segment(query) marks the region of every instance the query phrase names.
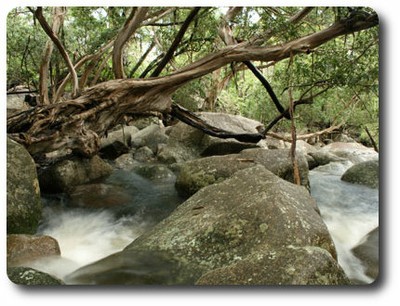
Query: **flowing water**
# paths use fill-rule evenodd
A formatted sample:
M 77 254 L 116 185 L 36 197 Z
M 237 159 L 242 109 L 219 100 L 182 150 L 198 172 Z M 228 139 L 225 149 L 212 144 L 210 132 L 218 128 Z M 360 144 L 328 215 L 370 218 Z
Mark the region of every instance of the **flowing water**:
M 174 208 L 182 202 L 174 187 L 175 177 L 171 176 L 161 180 L 150 180 L 132 171 L 117 170 L 108 178 L 102 182 L 123 191 L 123 195 L 119 193 L 113 197 L 124 201 L 124 205 L 113 205 L 103 208 L 82 207 L 64 195 L 54 195 L 44 197 L 45 207 L 43 220 L 38 233 L 53 236 L 59 243 L 62 256 L 35 262 L 31 266 L 56 276 L 61 279 L 78 268 L 105 257 L 121 250 L 130 243 L 142 233 L 172 212 Z M 378 226 L 378 191 L 362 186 L 347 183 L 340 180 L 340 176 L 352 164 L 349 162 L 344 164 L 334 163 L 314 169 L 310 173 L 311 194 L 316 199 L 323 218 L 328 227 L 337 248 L 339 262 L 349 277 L 368 284 L 372 281 L 365 273 L 360 261 L 352 254 L 351 249 L 371 230 Z M 103 202 L 104 195 L 93 191 L 83 197 L 92 203 Z
M 48 258 L 31 263 L 30 266 L 51 274 L 61 279 L 78 268 L 98 260 L 121 250 L 149 228 L 170 214 L 176 206 L 183 201 L 178 195 L 175 189 L 175 176 L 171 174 L 161 179 L 152 180 L 142 176 L 133 171 L 115 170 L 113 174 L 101 183 L 119 190 L 116 198 L 123 201 L 123 205 L 112 205 L 108 207 L 98 208 L 95 202 L 101 202 L 105 196 L 101 191 L 96 193 L 92 189 L 82 196 L 90 207 L 82 207 L 73 199 L 63 194 L 44 196 L 44 211 L 42 224 L 39 228 L 38 234 L 53 236 L 58 241 L 61 251 L 61 257 Z
M 321 166 L 311 171 L 309 175 L 312 195 L 316 200 L 323 219 L 329 230 L 337 250 L 339 263 L 343 268 L 349 278 L 364 283 L 370 283 L 375 281 L 365 274 L 365 268 L 359 259 L 355 257 L 351 250 L 360 243 L 365 236 L 379 225 L 379 197 L 377 189 L 373 189 L 360 185 L 348 183 L 340 180 L 341 175 L 352 165 L 350 162 L 344 163 L 335 162 L 324 166 Z

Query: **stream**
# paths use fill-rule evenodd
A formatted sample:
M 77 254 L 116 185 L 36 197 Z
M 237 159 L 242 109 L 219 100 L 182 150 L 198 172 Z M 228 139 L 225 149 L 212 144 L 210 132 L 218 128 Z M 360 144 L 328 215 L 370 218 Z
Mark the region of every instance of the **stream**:
M 355 257 L 351 250 L 360 243 L 365 236 L 379 225 L 379 194 L 378 189 L 374 189 L 364 186 L 345 182 L 340 179 L 342 174 L 353 164 L 350 162 L 343 163 L 337 162 L 332 162 L 327 165 L 318 167 L 310 172 L 309 176 L 312 196 L 316 199 L 322 217 L 330 233 L 335 244 L 338 256 L 338 261 L 350 279 L 363 283 L 371 283 L 375 280 L 367 276 L 364 272 L 365 268 L 357 257 Z
M 174 187 L 175 175 L 169 175 L 161 179 L 150 179 L 134 171 L 115 170 L 111 176 L 101 182 L 123 191 L 124 205 L 99 208 L 82 207 L 69 198 L 62 194 L 44 196 L 44 215 L 38 234 L 49 235 L 55 238 L 59 243 L 62 257 L 48 258 L 34 262 L 30 266 L 51 274 L 61 279 L 77 269 L 121 250 L 144 232 L 169 215 L 183 200 L 178 195 Z M 353 164 L 349 163 L 332 163 L 322 166 L 310 171 L 311 194 L 316 199 L 323 218 L 331 234 L 337 249 L 339 263 L 345 271 L 349 278 L 357 280 L 363 283 L 370 283 L 374 281 L 364 273 L 364 268 L 359 260 L 352 254 L 351 249 L 358 244 L 367 233 L 378 226 L 378 215 L 379 207 L 378 190 L 341 181 L 340 176 Z M 91 191 L 85 198 L 97 203 L 102 201 L 102 194 Z

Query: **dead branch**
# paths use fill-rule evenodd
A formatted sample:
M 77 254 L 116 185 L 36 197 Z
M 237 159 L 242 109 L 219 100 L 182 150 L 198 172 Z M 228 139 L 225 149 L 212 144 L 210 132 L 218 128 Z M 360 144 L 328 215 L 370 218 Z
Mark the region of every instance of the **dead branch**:
M 330 127 L 323 130 L 312 133 L 307 134 L 299 135 L 296 136 L 296 140 L 305 140 L 316 136 L 320 136 L 324 134 L 328 134 L 332 132 L 341 128 L 343 124 L 342 122 L 341 124 L 335 125 Z M 286 142 L 292 142 L 293 140 L 292 138 L 286 137 L 277 133 L 273 132 L 267 132 L 266 135 L 276 139 L 282 140 Z

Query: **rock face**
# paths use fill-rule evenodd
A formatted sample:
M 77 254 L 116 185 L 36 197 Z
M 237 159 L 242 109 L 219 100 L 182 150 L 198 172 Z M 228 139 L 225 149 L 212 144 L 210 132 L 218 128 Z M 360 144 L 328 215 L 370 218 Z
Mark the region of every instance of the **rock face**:
M 95 184 L 88 184 L 76 186 L 70 194 L 70 206 L 93 208 L 110 208 L 118 206 L 122 206 L 132 201 L 131 196 L 122 188 L 118 186 L 101 183 Z
M 7 273 L 10 280 L 14 283 L 18 285 L 63 285 L 64 283 L 60 280 L 53 277 L 48 274 L 31 268 L 23 267 L 15 267 L 13 268 L 8 268 Z
M 367 186 L 371 188 L 379 188 L 379 163 L 376 159 L 371 161 L 367 161 L 359 163 L 351 167 L 342 175 L 341 180 L 352 183 L 359 184 Z
M 27 262 L 39 259 L 44 257 L 60 255 L 60 249 L 57 241 L 53 238 L 49 236 L 18 235 L 17 235 L 13 234 L 7 236 L 7 263 L 8 267 L 14 266 L 18 266 Z
M 135 134 L 132 138 L 132 146 L 136 148 L 143 147 L 147 147 L 154 153 L 152 154 L 157 154 L 159 145 L 167 142 L 168 137 L 163 130 L 160 125 L 152 124 L 147 127 L 141 130 Z
M 201 131 L 180 122 L 173 126 L 169 134 L 169 138 L 166 144 L 159 153 L 158 157 L 161 162 L 170 163 L 180 163 L 204 156 L 219 155 L 238 153 L 244 149 L 257 147 L 256 144 L 238 142 L 234 139 L 221 139 L 207 135 Z M 257 133 L 257 127 L 261 126 L 260 122 L 239 116 L 219 113 L 210 113 L 204 112 L 197 114 L 204 120 L 214 126 L 235 133 Z
M 89 159 L 75 158 L 67 160 L 63 160 L 50 166 L 39 173 L 39 177 L 40 187 L 43 192 L 54 193 L 71 191 L 75 186 L 87 183 L 99 178 L 107 176 L 112 173 L 112 167 L 98 156 L 95 156 Z
M 343 158 L 350 161 L 354 164 L 370 160 L 374 160 L 378 159 L 378 153 L 371 148 L 366 147 L 361 144 L 357 143 L 335 142 L 325 146 L 321 149 L 319 151 L 320 154 L 328 153 L 336 155 L 338 157 Z
M 133 126 L 123 126 L 123 127 L 116 130 L 108 133 L 107 137 L 103 138 L 101 138 L 101 143 L 99 147 L 104 148 L 114 143 L 115 142 L 120 142 L 128 146 L 130 146 L 132 141 L 132 137 L 140 130 L 137 127 Z
M 379 226 L 366 235 L 361 241 L 360 244 L 353 248 L 352 251 L 356 257 L 358 257 L 364 264 L 366 268 L 366 274 L 372 278 L 377 279 L 379 272 Z
M 179 174 L 178 173 L 176 184 L 177 189 L 182 195 L 189 196 L 193 194 L 203 187 L 222 181 L 228 178 L 237 171 L 260 164 L 280 177 L 293 183 L 293 167 L 289 153 L 290 151 L 286 149 L 276 150 L 254 149 L 247 149 L 238 154 L 234 154 L 221 156 L 215 156 L 198 159 L 177 165 Z M 297 156 L 302 185 L 308 187 L 309 183 L 308 178 L 308 164 L 304 155 L 298 154 Z
M 336 251 L 329 233 L 319 214 L 315 202 L 304 187 L 295 185 L 281 179 L 261 165 L 238 171 L 231 177 L 221 182 L 203 188 L 181 205 L 168 217 L 137 239 L 124 250 L 91 265 L 81 268 L 68 277 L 72 282 L 105 284 L 109 282 L 108 275 L 113 278 L 114 283 L 141 282 L 140 273 L 126 274 L 117 279 L 115 275 L 121 272 L 121 265 L 126 266 L 125 270 L 137 271 L 142 262 L 146 266 L 151 256 L 162 257 L 161 265 L 171 276 L 167 281 L 160 278 L 152 279 L 159 284 L 208 284 L 229 285 L 238 284 L 255 285 L 280 284 L 284 285 L 297 284 L 349 284 L 348 279 L 336 261 Z M 179 266 L 179 273 L 174 269 Z M 126 258 L 134 264 L 130 265 Z
M 24 147 L 10 139 L 7 139 L 7 234 L 31 234 L 35 233 L 42 213 L 42 205 L 40 197 L 40 192 L 35 163 Z

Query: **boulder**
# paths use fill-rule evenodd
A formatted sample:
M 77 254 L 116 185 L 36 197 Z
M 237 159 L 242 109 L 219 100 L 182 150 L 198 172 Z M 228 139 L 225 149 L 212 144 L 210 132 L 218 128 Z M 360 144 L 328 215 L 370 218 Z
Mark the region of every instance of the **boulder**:
M 25 148 L 11 139 L 7 138 L 7 234 L 32 234 L 36 232 L 42 212 L 42 205 L 39 185 L 35 163 Z
M 173 126 L 169 132 L 169 138 L 166 146 L 161 149 L 158 155 L 159 160 L 166 163 L 179 163 L 195 159 L 204 156 L 221 155 L 237 153 L 245 149 L 259 147 L 257 144 L 240 142 L 234 139 L 222 139 L 208 135 L 203 132 L 188 125 L 182 122 Z M 215 113 L 203 112 L 198 114 L 202 119 L 213 126 L 235 133 L 257 133 L 259 127 L 263 125 L 257 121 L 240 116 L 220 113 Z
M 148 147 L 147 146 L 143 146 L 139 148 L 133 153 L 133 159 L 139 162 L 150 162 L 155 160 L 155 156 L 153 151 Z
M 100 183 L 94 184 L 88 184 L 76 186 L 70 194 L 70 198 L 69 205 L 78 207 L 95 208 L 110 208 L 124 205 L 128 204 L 132 201 L 132 197 L 122 188 L 118 186 L 111 185 Z
M 104 148 L 114 143 L 115 142 L 120 142 L 126 145 L 126 146 L 130 146 L 132 138 L 139 130 L 137 127 L 133 126 L 122 126 L 115 130 L 108 133 L 107 137 L 101 138 L 101 141 L 100 148 Z
M 336 155 L 336 156 L 350 161 L 355 164 L 365 161 L 378 159 L 378 154 L 373 148 L 369 148 L 361 144 L 352 142 L 348 143 L 340 142 L 334 142 L 321 148 L 318 152 L 325 153 L 330 153 Z
M 31 268 L 25 267 L 12 267 L 7 269 L 7 273 L 10 280 L 14 283 L 18 285 L 64 285 L 64 282 L 46 273 Z
M 46 257 L 60 255 L 60 248 L 57 241 L 53 238 L 49 236 L 42 235 L 38 236 L 19 234 L 14 234 L 10 235 L 7 235 L 7 263 L 8 267 L 24 265 L 22 264 Z
M 99 150 L 99 156 L 104 159 L 113 160 L 120 156 L 129 152 L 129 147 L 124 143 L 120 141 L 114 141 L 114 142 L 104 147 Z
M 120 169 L 129 170 L 133 169 L 137 164 L 141 164 L 139 162 L 134 159 L 133 153 L 127 153 L 118 157 L 114 160 L 114 164 L 116 168 Z
M 379 188 L 379 160 L 370 160 L 372 161 L 367 161 L 356 164 L 351 167 L 342 175 L 341 180 L 352 183 L 359 184 L 367 186 L 371 188 Z
M 233 264 L 207 272 L 198 279 L 196 285 L 218 285 L 222 284 L 229 285 L 333 285 L 342 285 L 349 284 L 349 282 L 340 270 L 336 261 L 332 260 L 331 254 L 323 248 L 310 246 L 300 247 L 287 246 L 278 249 L 272 253 L 260 254 L 255 254 Z
M 84 184 L 100 178 L 105 177 L 111 174 L 113 170 L 113 167 L 96 155 L 91 158 L 82 158 L 76 157 L 59 161 L 43 169 L 39 173 L 39 181 L 42 192 L 52 193 L 67 192 L 72 190 L 75 186 Z
M 166 166 L 161 164 L 140 164 L 142 165 L 138 165 L 133 169 L 135 173 L 154 182 L 170 181 L 175 180 L 175 173 Z
M 291 159 L 289 155 L 290 151 L 285 149 L 279 150 L 249 149 L 241 152 L 242 153 L 220 156 L 215 156 L 198 159 L 177 165 L 178 171 L 176 186 L 177 190 L 184 196 L 189 196 L 193 194 L 203 187 L 225 180 L 239 170 L 251 167 L 257 164 L 261 164 L 274 173 L 282 178 L 294 183 L 293 174 L 293 167 Z M 297 157 L 302 186 L 309 187 L 308 174 L 308 164 L 304 155 L 298 154 Z
M 132 146 L 136 148 L 144 147 L 145 146 L 151 149 L 153 154 L 157 154 L 159 144 L 167 143 L 168 137 L 165 133 L 165 130 L 160 125 L 152 124 L 147 127 L 141 130 L 135 134 L 132 138 Z
M 335 285 L 350 284 L 336 260 L 336 251 L 330 235 L 318 212 L 316 204 L 305 188 L 287 182 L 278 177 L 261 165 L 256 166 L 239 171 L 225 181 L 205 187 L 181 205 L 168 217 L 134 241 L 122 251 L 76 271 L 67 278 L 74 283 L 108 284 L 112 282 L 142 284 L 147 282 L 147 269 L 151 269 L 151 261 L 157 264 L 157 273 L 163 275 L 171 274 L 170 279 L 156 278 L 153 283 L 162 284 L 197 284 L 234 285 L 238 284 L 257 285 L 277 284 L 288 285 L 294 284 Z M 123 279 L 114 277 L 123 273 Z
M 161 162 L 170 164 L 182 162 L 194 159 L 200 157 L 201 147 L 201 142 L 204 136 L 203 132 L 199 130 L 189 126 L 182 122 L 180 122 L 175 125 L 169 130 L 169 137 L 166 144 L 158 153 L 158 158 Z
M 353 254 L 362 261 L 366 269 L 366 274 L 373 279 L 377 279 L 379 272 L 379 227 L 377 227 L 366 235 L 366 236 L 362 238 L 358 245 L 352 249 Z
M 115 130 L 108 133 L 107 137 L 101 139 L 99 154 L 102 158 L 114 160 L 121 155 L 129 152 L 129 148 L 132 143 L 132 137 L 139 131 L 137 127 L 133 126 L 122 126 Z
M 309 152 L 308 155 L 311 156 L 315 164 L 313 164 L 313 168 L 319 166 L 325 165 L 330 163 L 331 162 L 341 162 L 347 160 L 344 158 L 342 158 L 334 154 L 327 151 L 323 151 L 319 150 L 321 151 Z
M 31 92 L 30 88 L 26 87 L 22 85 L 19 85 L 7 91 L 7 115 L 9 115 L 13 114 L 17 112 L 28 110 L 30 107 L 26 100 L 27 92 Z

